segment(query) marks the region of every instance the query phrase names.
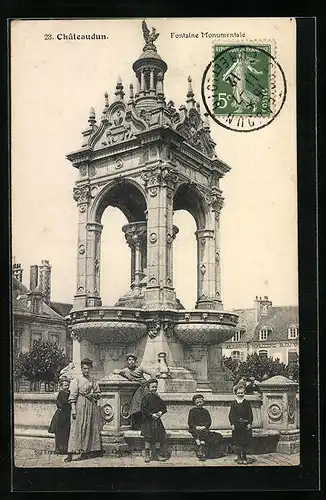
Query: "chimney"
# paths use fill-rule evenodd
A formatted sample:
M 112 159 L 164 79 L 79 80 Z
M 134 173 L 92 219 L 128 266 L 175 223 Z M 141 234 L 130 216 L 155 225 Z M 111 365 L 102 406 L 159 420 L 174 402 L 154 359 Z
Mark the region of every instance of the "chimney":
M 256 324 L 260 321 L 263 316 L 267 315 L 269 311 L 272 306 L 272 302 L 268 299 L 268 296 L 264 296 L 263 298 L 260 296 L 256 296 L 254 303 L 255 309 L 255 313 Z
M 51 300 L 51 266 L 48 260 L 42 260 L 40 265 L 39 268 L 39 279 L 38 279 L 40 290 L 43 294 L 45 303 L 49 305 Z
M 21 282 L 22 282 L 23 274 L 23 269 L 20 263 L 16 263 L 14 259 L 13 266 L 13 274 L 15 278 Z
M 30 291 L 34 291 L 38 284 L 38 267 L 37 265 L 34 265 L 30 266 Z

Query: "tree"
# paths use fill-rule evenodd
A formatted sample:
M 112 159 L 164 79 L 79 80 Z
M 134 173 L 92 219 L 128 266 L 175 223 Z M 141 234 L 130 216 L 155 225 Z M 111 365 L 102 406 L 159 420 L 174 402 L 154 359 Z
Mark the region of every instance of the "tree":
M 256 353 L 248 356 L 246 361 L 233 360 L 232 358 L 224 358 L 224 363 L 226 367 L 232 371 L 234 378 L 236 382 L 243 378 L 253 377 L 258 381 L 278 375 L 289 376 L 288 367 L 278 359 L 269 358 L 260 356 Z
M 14 353 L 13 360 L 13 373 L 14 381 L 16 382 L 20 380 L 24 375 L 24 358 L 25 356 L 23 352 L 19 351 L 15 351 Z
M 64 354 L 63 349 L 54 342 L 46 341 L 34 341 L 33 345 L 29 351 L 25 353 L 21 353 L 18 359 L 17 371 L 20 375 L 25 377 L 30 381 L 41 381 L 49 383 L 58 381 L 60 371 L 63 367 L 67 366 L 69 362 L 69 358 Z M 19 368 L 19 363 L 21 364 L 21 368 Z M 15 372 L 16 367 L 14 369 Z

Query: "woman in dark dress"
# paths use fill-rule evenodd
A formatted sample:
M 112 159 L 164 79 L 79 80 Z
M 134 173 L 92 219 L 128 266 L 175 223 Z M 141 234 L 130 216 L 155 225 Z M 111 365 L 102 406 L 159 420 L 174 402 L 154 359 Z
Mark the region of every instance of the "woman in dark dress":
M 200 394 L 193 395 L 192 401 L 195 406 L 189 410 L 188 421 L 189 431 L 195 440 L 197 447 L 196 453 L 199 460 L 204 461 L 208 458 L 217 458 L 223 456 L 224 454 L 221 448 L 223 441 L 221 434 L 213 432 L 209 430 L 212 422 L 209 411 L 203 407 L 204 403 L 204 396 Z
M 143 416 L 143 420 L 141 428 L 141 434 L 144 438 L 145 444 L 145 462 L 148 463 L 151 459 L 151 449 L 154 444 L 154 448 L 152 457 L 154 460 L 165 461 L 167 458 L 161 455 L 161 448 L 164 442 L 165 436 L 166 434 L 165 429 L 161 420 L 162 415 L 167 412 L 166 403 L 161 399 L 157 393 L 158 383 L 157 379 L 151 379 L 147 382 L 148 388 L 148 393 L 143 398 L 141 404 L 141 409 Z
M 68 449 L 68 444 L 70 429 L 71 407 L 70 403 L 68 402 L 69 394 L 70 394 L 69 390 L 70 380 L 65 378 L 60 381 L 60 388 L 58 394 L 56 403 L 57 409 L 51 421 L 50 426 L 48 432 L 55 434 L 55 454 L 66 454 Z
M 244 398 L 245 392 L 245 385 L 239 384 L 233 388 L 236 399 L 231 404 L 229 415 L 229 420 L 232 427 L 232 435 L 233 441 L 237 449 L 238 456 L 236 460 L 240 464 L 246 464 L 248 463 L 246 454 L 252 437 L 252 429 L 253 415 L 250 402 Z

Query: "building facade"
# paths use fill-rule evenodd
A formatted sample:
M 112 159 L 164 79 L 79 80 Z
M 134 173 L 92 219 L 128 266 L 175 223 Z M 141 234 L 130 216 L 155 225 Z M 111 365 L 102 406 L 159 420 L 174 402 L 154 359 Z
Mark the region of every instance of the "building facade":
M 30 349 L 34 341 L 41 340 L 45 340 L 54 342 L 58 344 L 71 359 L 72 355 L 72 343 L 65 320 L 65 317 L 69 312 L 73 305 L 51 302 L 51 267 L 48 260 L 42 260 L 40 266 L 34 265 L 30 267 L 30 287 L 28 288 L 22 283 L 23 271 L 21 264 L 13 263 L 12 290 L 13 334 L 13 348 L 15 352 L 20 351 L 25 352 Z
M 239 315 L 238 327 L 234 336 L 228 341 L 222 344 L 222 355 L 228 357 L 245 361 L 248 355 L 256 353 L 263 357 L 269 357 L 277 359 L 286 364 L 296 361 L 299 351 L 299 323 L 298 306 L 282 306 L 274 307 L 267 296 L 261 297 L 256 296 L 254 303 L 254 307 L 249 309 L 236 309 L 234 312 Z

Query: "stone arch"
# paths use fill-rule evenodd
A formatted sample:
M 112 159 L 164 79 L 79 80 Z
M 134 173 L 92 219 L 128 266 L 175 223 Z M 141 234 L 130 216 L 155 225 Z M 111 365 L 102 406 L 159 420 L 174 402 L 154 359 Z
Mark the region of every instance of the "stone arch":
M 90 213 L 90 221 L 100 223 L 103 213 L 108 206 L 112 206 L 120 209 L 122 213 L 126 216 L 128 222 L 144 221 L 146 219 L 147 203 L 146 197 L 142 187 L 135 180 L 128 178 L 124 178 L 115 180 L 108 184 L 98 193 L 93 202 Z
M 174 195 L 173 206 L 173 211 L 181 210 L 185 210 L 189 212 L 193 217 L 196 223 L 197 229 L 198 230 L 206 228 L 207 217 L 206 200 L 202 194 L 194 184 L 187 182 L 179 185 Z

